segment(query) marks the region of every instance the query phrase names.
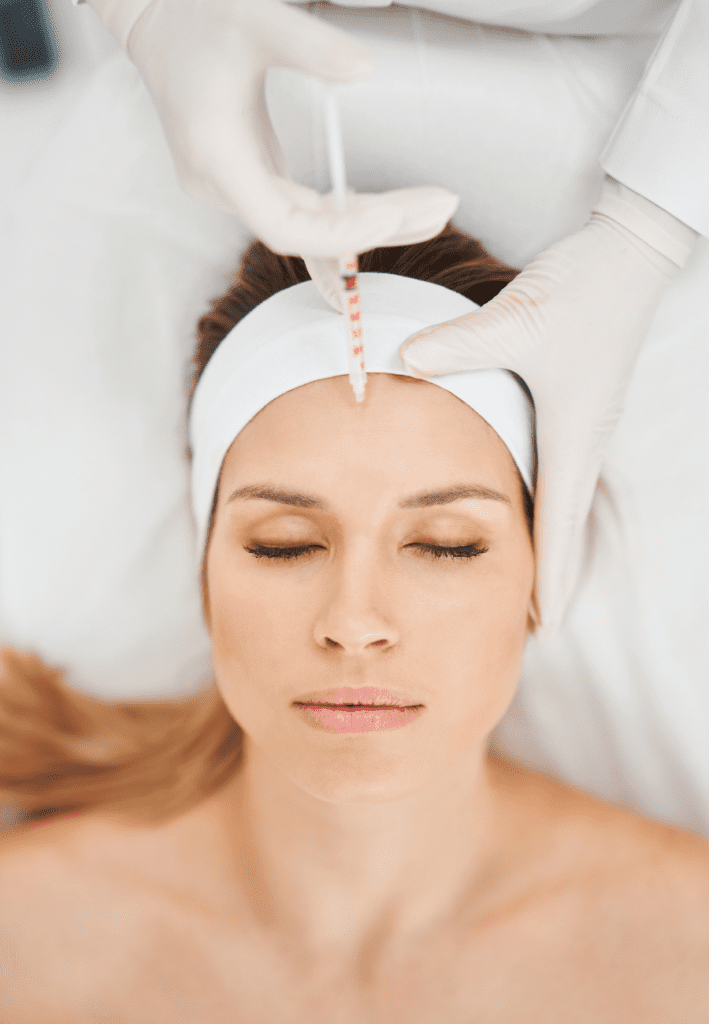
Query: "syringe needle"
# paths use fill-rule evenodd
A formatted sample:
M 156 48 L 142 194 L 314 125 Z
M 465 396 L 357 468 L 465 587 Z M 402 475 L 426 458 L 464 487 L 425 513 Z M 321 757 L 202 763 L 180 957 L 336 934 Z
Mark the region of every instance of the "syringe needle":
M 362 402 L 364 398 L 366 379 L 361 320 L 360 295 L 357 278 L 358 262 L 356 254 L 349 254 L 338 257 L 338 269 L 342 282 L 342 301 L 345 320 L 349 375 L 357 403 Z M 331 184 L 338 213 L 345 214 L 347 210 L 347 194 L 344 152 L 338 107 L 334 87 L 325 85 L 325 125 Z

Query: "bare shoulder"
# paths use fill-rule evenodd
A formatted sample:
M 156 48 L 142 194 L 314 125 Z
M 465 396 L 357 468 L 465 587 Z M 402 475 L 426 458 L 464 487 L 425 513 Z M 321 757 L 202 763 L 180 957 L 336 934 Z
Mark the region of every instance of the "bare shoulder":
M 681 965 L 686 972 L 694 967 L 709 984 L 709 843 L 698 835 L 613 808 L 609 814 L 606 830 L 615 853 L 608 876 L 608 902 L 615 898 L 624 912 L 626 920 L 643 924 L 647 930 L 644 934 L 660 962 Z
M 588 872 L 605 880 L 613 889 L 614 898 L 620 896 L 617 887 L 625 887 L 635 898 L 642 889 L 646 896 L 648 914 L 657 908 L 670 919 L 674 916 L 686 923 L 688 903 L 700 909 L 709 937 L 709 842 L 698 834 L 659 822 L 632 811 L 564 786 L 567 791 L 562 814 L 555 823 L 561 834 L 566 833 L 571 847 L 576 847 L 580 859 Z
M 538 862 L 546 866 L 540 876 L 549 881 L 548 890 L 562 894 L 572 934 L 578 929 L 578 939 L 589 951 L 595 948 L 599 963 L 606 961 L 607 950 L 614 949 L 627 974 L 642 978 L 644 986 L 672 989 L 681 977 L 685 994 L 695 986 L 698 998 L 709 1000 L 709 842 L 697 835 L 650 819 L 584 793 L 548 777 L 507 764 L 502 777 L 509 799 L 517 803 L 524 834 L 536 836 Z
M 56 886 L 61 862 L 60 852 L 62 839 L 81 825 L 69 816 L 65 820 L 43 819 L 19 825 L 0 834 L 0 913 L 5 917 L 16 907 L 22 906 L 24 912 L 30 912 L 45 890 Z
M 119 820 L 100 813 L 83 812 L 49 817 L 0 833 L 0 915 L 6 918 L 8 914 L 21 912 L 24 918 L 34 922 L 37 917 L 53 928 L 59 926 L 68 904 L 83 911 L 73 915 L 74 922 L 87 919 L 87 905 L 92 902 L 104 913 L 112 900 L 124 901 L 139 887 L 133 874 L 117 870 L 117 864 L 127 864 L 131 843 L 131 833 Z
M 0 963 L 7 965 L 0 990 L 0 1019 L 18 1024 L 47 1018 L 59 1024 L 84 1020 L 85 1006 L 103 977 L 125 976 L 125 953 L 147 922 L 140 901 L 133 898 L 129 890 L 102 870 L 100 852 L 94 859 L 81 856 L 82 847 L 91 834 L 91 816 L 63 816 L 42 820 L 0 834 Z
M 24 823 L 0 833 L 0 890 L 3 896 L 3 904 L 12 903 L 14 898 L 22 899 L 26 891 L 34 892 L 58 881 L 59 873 L 67 881 L 76 860 L 76 852 L 85 836 L 90 833 L 93 822 L 92 814 L 60 814 Z
M 608 847 L 593 846 L 585 868 L 583 895 L 588 917 L 594 926 L 595 959 L 607 976 L 614 970 L 630 987 L 640 1011 L 668 1022 L 704 1019 L 709 1006 L 709 844 L 697 835 L 653 821 L 595 800 L 592 809 L 598 823 L 599 840 Z
M 555 778 L 510 762 L 490 758 L 493 782 L 504 795 L 507 805 L 526 828 L 534 821 L 546 832 L 553 829 L 560 841 L 588 851 L 589 856 L 601 855 L 610 862 L 639 856 L 654 860 L 667 858 L 668 863 L 680 862 L 700 868 L 709 862 L 709 841 L 691 831 L 665 824 L 577 789 Z
M 23 1024 L 48 1012 L 48 999 L 59 1009 L 60 1002 L 57 998 L 57 977 L 66 966 L 65 956 L 60 956 L 61 941 L 60 934 L 66 925 L 67 905 L 71 895 L 71 878 L 57 853 L 55 824 L 38 821 L 20 826 L 0 834 L 0 959 L 6 966 L 3 984 L 0 988 L 0 1018 Z

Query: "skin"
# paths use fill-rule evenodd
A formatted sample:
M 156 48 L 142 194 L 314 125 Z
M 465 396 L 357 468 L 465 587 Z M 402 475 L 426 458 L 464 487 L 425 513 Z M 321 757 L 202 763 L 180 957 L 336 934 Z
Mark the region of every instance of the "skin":
M 216 516 L 207 558 L 209 621 L 217 682 L 226 704 L 245 732 L 244 769 L 235 788 L 257 811 L 253 841 L 264 870 L 260 891 L 270 893 L 267 913 L 289 926 L 315 950 L 334 938 L 352 953 L 385 924 L 392 937 L 419 926 L 459 900 L 472 872 L 483 872 L 492 853 L 489 840 L 490 788 L 485 769 L 485 741 L 511 701 L 518 680 L 531 607 L 534 559 L 522 501 L 522 486 L 512 458 L 495 432 L 467 405 L 434 384 L 405 385 L 377 373 L 371 376 L 363 409 L 354 404 L 346 377 L 319 381 L 283 395 L 259 413 L 235 440 L 223 464 Z M 292 702 L 309 693 L 340 685 L 382 687 L 406 693 L 407 702 L 426 705 L 423 714 L 404 728 L 387 732 L 335 735 L 310 728 L 293 711 Z M 459 484 L 475 484 L 502 493 L 509 501 L 474 498 L 419 509 L 399 509 L 399 500 L 421 491 L 438 491 Z M 236 489 L 263 483 L 322 497 L 329 510 L 295 508 L 263 500 L 228 498 Z M 255 545 L 319 545 L 303 559 L 282 562 L 256 557 L 246 549 Z M 477 545 L 486 551 L 470 560 L 432 557 L 421 545 Z M 285 863 L 274 855 L 286 839 L 294 855 Z
M 235 439 L 224 462 L 207 562 L 207 611 L 218 687 L 244 734 L 243 762 L 229 784 L 185 814 L 159 826 L 136 826 L 101 812 L 51 821 L 0 843 L 0 964 L 10 964 L 0 987 L 0 1017 L 15 1024 L 174 1021 L 178 1024 L 388 1024 L 392 1022 L 464 1024 L 596 1024 L 677 1024 L 706 1019 L 709 1003 L 709 858 L 704 841 L 620 810 L 556 782 L 486 756 L 487 738 L 513 698 L 530 621 L 534 563 L 518 474 L 508 451 L 493 430 L 465 404 L 432 383 L 407 384 L 370 374 L 364 407 L 356 407 L 346 377 L 317 382 L 283 395 L 260 412 Z M 399 730 L 335 735 L 312 728 L 293 708 L 298 698 L 342 684 L 385 686 L 424 708 L 414 721 Z M 479 486 L 509 499 L 467 498 L 443 505 L 400 508 L 401 499 L 462 484 Z M 306 508 L 232 494 L 258 484 L 318 496 L 328 508 Z M 315 546 L 304 558 L 280 560 L 254 556 L 255 546 Z M 472 545 L 485 550 L 473 558 L 434 558 L 423 545 Z

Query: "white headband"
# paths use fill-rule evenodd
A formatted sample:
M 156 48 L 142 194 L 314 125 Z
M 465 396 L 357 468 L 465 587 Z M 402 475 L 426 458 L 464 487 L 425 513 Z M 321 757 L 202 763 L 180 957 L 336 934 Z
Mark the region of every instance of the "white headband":
M 282 394 L 313 381 L 348 374 L 343 318 L 322 299 L 313 282 L 305 282 L 278 292 L 242 318 L 221 342 L 204 369 L 194 393 L 189 420 L 189 441 L 192 454 L 191 483 L 193 509 L 197 526 L 197 556 L 201 562 L 210 514 L 223 460 L 235 437 L 260 410 Z M 459 317 L 479 307 L 469 299 L 442 286 L 398 275 L 362 272 L 358 278 L 361 291 L 363 337 L 367 372 L 408 375 L 397 348 L 406 337 L 424 328 Z M 531 494 L 533 461 L 532 410 L 529 399 L 514 377 L 507 370 L 489 369 L 433 377 L 430 381 L 457 396 L 487 421 L 507 446 Z

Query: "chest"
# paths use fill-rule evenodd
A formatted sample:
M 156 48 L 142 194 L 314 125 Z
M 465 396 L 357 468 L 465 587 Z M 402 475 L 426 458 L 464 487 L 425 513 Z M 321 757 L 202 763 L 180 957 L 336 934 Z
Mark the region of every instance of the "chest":
M 3 1019 L 19 1024 L 51 1019 L 56 1024 L 152 1024 L 161 1019 L 176 1024 L 406 1024 L 509 1024 L 514 1019 L 530 1024 L 589 1024 L 601 1019 L 610 1024 L 646 1024 L 647 1020 L 677 1021 L 692 1019 L 704 995 L 668 962 L 654 965 L 634 948 L 631 935 L 602 936 L 597 930 L 570 929 L 552 915 L 495 923 L 471 938 L 447 933 L 382 958 L 375 944 L 346 966 L 335 955 L 308 960 L 280 949 L 260 936 L 222 928 L 206 928 L 201 920 L 172 918 L 169 925 L 128 904 L 76 908 L 72 924 L 66 916 L 62 926 L 25 936 L 6 961 L 13 973 L 9 990 L 14 1000 Z

